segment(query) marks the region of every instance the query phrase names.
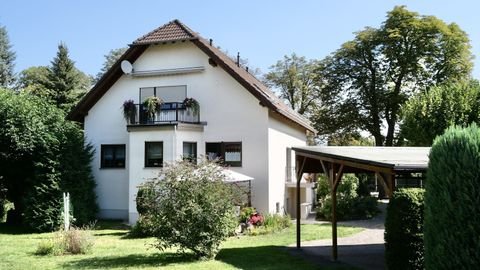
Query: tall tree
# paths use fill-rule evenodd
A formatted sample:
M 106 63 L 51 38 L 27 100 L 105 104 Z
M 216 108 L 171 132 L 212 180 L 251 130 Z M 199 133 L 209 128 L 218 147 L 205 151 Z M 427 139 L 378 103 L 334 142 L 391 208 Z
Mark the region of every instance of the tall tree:
M 68 111 L 88 89 L 90 87 L 91 81 L 89 77 L 75 67 L 74 61 L 69 58 L 69 54 L 67 46 L 61 42 L 58 46 L 57 56 L 51 61 L 50 71 L 48 75 L 48 82 L 49 84 L 47 88 L 51 90 L 51 99 L 58 107 Z
M 100 71 L 96 76 L 94 80 L 95 84 L 113 65 L 125 52 L 128 49 L 125 47 L 121 47 L 123 48 L 119 48 L 110 50 L 108 54 L 104 55 L 105 59 L 105 61 Z
M 270 71 L 264 77 L 265 83 L 279 92 L 280 97 L 287 101 L 291 108 L 301 114 L 310 114 L 314 109 L 318 101 L 319 95 L 318 89 L 314 83 L 314 69 L 317 61 L 311 60 L 307 61 L 305 57 L 300 57 L 293 53 L 289 56 L 285 55 L 283 59 L 270 67 Z
M 5 88 L 9 87 L 13 84 L 15 80 L 14 67 L 14 62 L 16 58 L 15 52 L 12 51 L 12 47 L 10 44 L 7 31 L 5 26 L 0 26 L 0 86 Z
M 60 223 L 61 203 L 61 192 L 69 192 L 71 196 L 74 215 L 79 225 L 93 221 L 97 209 L 94 190 L 95 185 L 90 166 L 93 155 L 93 147 L 85 142 L 83 132 L 78 125 L 65 119 L 65 113 L 47 100 L 24 92 L 17 93 L 0 88 L 0 154 L 0 187 L 6 189 L 6 198 L 14 204 L 13 214 L 9 215 L 9 222 L 22 223 L 38 231 L 51 230 L 57 229 Z
M 431 88 L 429 91 L 420 93 L 411 98 L 402 108 L 402 115 L 401 134 L 409 145 L 424 146 L 431 146 L 435 137 L 441 135 L 449 127 L 454 125 L 466 127 L 472 123 L 480 124 L 480 82 L 472 80 L 468 82 L 459 82 Z
M 408 11 L 404 6 L 397 6 L 387 14 L 387 18 L 380 28 L 368 28 L 356 33 L 354 40 L 344 43 L 341 48 L 323 61 L 317 70 L 320 75 L 317 83 L 321 86 L 322 107 L 320 111 L 331 117 L 317 116 L 317 126 L 325 125 L 340 128 L 365 130 L 371 133 L 377 145 L 394 145 L 398 130 L 400 108 L 410 96 L 420 90 L 452 80 L 460 80 L 469 76 L 472 68 L 472 56 L 468 37 L 455 23 L 448 24 L 432 16 L 422 16 L 415 12 Z M 385 125 L 386 136 L 381 132 Z M 337 113 L 347 113 L 341 116 Z
M 51 84 L 49 80 L 49 75 L 50 71 L 48 66 L 32 66 L 20 72 L 16 84 L 16 89 L 19 90 L 28 92 L 38 96 L 42 96 L 46 97 L 52 95 L 49 88 Z

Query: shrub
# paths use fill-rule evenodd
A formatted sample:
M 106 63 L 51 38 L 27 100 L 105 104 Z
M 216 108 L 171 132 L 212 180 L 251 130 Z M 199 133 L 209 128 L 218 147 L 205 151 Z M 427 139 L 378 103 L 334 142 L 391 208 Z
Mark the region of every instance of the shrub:
M 256 214 L 256 209 L 252 207 L 245 207 L 241 209 L 239 218 L 241 223 L 246 223 L 255 212 Z
M 248 224 L 249 223 L 255 226 L 259 226 L 263 224 L 264 220 L 264 218 L 261 214 L 257 213 L 253 213 L 248 220 Z
M 337 220 L 360 219 L 371 218 L 378 213 L 377 203 L 376 199 L 368 196 L 366 197 L 358 197 L 357 190 L 359 186 L 359 180 L 354 174 L 345 174 L 337 189 Z M 317 196 L 320 207 L 317 210 L 317 218 L 331 220 L 332 216 L 332 202 L 330 192 L 330 187 L 328 183 L 328 179 L 324 176 L 320 176 L 317 189 Z
M 387 214 L 385 222 L 385 251 L 386 263 L 389 270 L 418 269 L 424 269 L 424 256 L 423 233 L 424 209 L 424 189 L 411 188 L 409 189 L 400 189 L 394 193 L 387 207 Z
M 212 258 L 218 253 L 221 242 L 234 232 L 237 224 L 237 219 L 235 215 L 234 197 L 232 186 L 224 183 L 225 175 L 222 168 L 216 164 L 203 160 L 196 165 L 186 161 L 180 161 L 165 167 L 159 178 L 148 181 L 141 186 L 154 196 L 144 196 L 148 198 L 140 204 L 146 210 L 143 216 L 147 218 L 151 225 L 148 229 L 158 240 L 156 247 L 161 250 L 177 245 L 181 251 L 190 250 L 199 258 Z
M 442 136 L 435 139 L 429 157 L 429 163 L 427 175 L 425 202 L 425 220 L 424 224 L 425 244 L 425 264 L 427 269 L 477 269 L 480 262 L 480 212 L 479 208 L 480 202 L 479 196 L 480 192 L 480 129 L 475 124 L 463 129 L 458 127 L 449 128 Z
M 252 228 L 249 232 L 250 235 L 261 235 L 273 233 L 279 231 L 280 231 L 291 226 L 292 225 L 290 216 L 288 215 L 270 214 L 266 214 L 264 217 L 263 224 L 259 226 Z
M 134 226 L 130 229 L 128 236 L 132 238 L 142 238 L 154 236 L 154 232 L 151 230 L 155 227 L 148 215 L 145 213 L 141 214 L 139 214 L 139 217 L 137 221 Z
M 58 229 L 60 222 L 62 192 L 70 192 L 73 212 L 80 224 L 84 224 L 94 219 L 97 208 L 94 189 L 95 183 L 91 173 L 90 165 L 93 155 L 93 148 L 85 142 L 83 132 L 80 126 L 65 119 L 65 113 L 46 101 L 23 92 L 17 92 L 0 89 L 0 154 L 0 171 L 3 177 L 0 181 L 6 190 L 6 197 L 15 207 L 9 211 L 7 222 L 25 225 L 36 231 L 50 231 Z
M 93 241 L 93 237 L 88 229 L 85 229 L 73 227 L 66 231 L 62 231 L 60 234 L 61 242 L 63 245 L 63 249 L 65 253 L 74 254 L 85 254 L 89 252 L 93 246 L 94 242 Z
M 35 252 L 33 253 L 36 255 L 53 255 L 57 254 L 56 250 L 56 246 L 57 246 L 53 240 L 51 239 L 47 239 L 49 240 L 44 240 L 39 243 Z
M 85 254 L 89 252 L 94 244 L 94 240 L 92 234 L 91 236 L 90 227 L 76 228 L 78 227 L 72 227 L 67 231 L 61 230 L 55 233 L 54 237 L 51 239 L 47 239 L 39 243 L 35 252 L 36 255 L 52 255 L 75 254 Z

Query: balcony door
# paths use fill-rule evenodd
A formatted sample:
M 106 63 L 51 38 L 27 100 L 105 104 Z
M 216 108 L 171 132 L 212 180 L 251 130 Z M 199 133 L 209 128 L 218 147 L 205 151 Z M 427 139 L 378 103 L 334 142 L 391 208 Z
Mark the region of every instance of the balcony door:
M 139 114 L 141 123 L 146 123 L 148 119 L 148 115 L 145 108 L 144 108 L 143 104 L 147 98 L 155 96 L 161 98 L 164 103 L 161 109 L 166 109 L 173 108 L 172 103 L 181 103 L 187 96 L 187 89 L 186 85 L 182 85 L 178 86 L 170 86 L 152 87 L 148 87 L 140 88 L 139 95 L 139 104 L 140 112 Z M 156 120 L 158 121 L 162 119 L 161 118 Z

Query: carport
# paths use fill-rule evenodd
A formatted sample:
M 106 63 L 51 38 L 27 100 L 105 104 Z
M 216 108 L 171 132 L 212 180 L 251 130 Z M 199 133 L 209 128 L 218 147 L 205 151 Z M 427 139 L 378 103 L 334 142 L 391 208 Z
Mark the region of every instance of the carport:
M 391 197 L 395 188 L 395 177 L 407 175 L 414 173 L 425 173 L 428 165 L 428 155 L 430 151 L 430 147 L 368 147 L 334 146 L 309 146 L 307 147 L 294 147 L 291 149 L 295 151 L 297 196 L 296 207 L 297 217 L 300 215 L 300 203 L 299 201 L 300 183 L 303 173 L 325 173 L 329 180 L 332 202 L 332 256 L 333 260 L 337 260 L 338 255 L 337 250 L 337 217 L 336 213 L 337 199 L 337 189 L 344 173 L 372 173 L 376 175 L 385 192 L 387 197 Z M 301 249 L 300 219 L 297 218 L 296 234 L 296 247 Z

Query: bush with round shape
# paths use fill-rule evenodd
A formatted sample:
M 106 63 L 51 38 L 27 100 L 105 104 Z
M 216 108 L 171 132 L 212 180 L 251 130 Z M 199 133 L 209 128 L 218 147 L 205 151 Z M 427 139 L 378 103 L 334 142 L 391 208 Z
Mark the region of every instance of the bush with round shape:
M 146 196 L 140 206 L 146 210 L 141 217 L 147 218 L 151 227 L 147 229 L 158 240 L 155 246 L 161 250 L 175 246 L 180 248 L 180 251 L 190 250 L 200 259 L 211 259 L 218 253 L 221 242 L 234 233 L 238 221 L 235 212 L 233 188 L 231 185 L 224 183 L 225 175 L 222 168 L 213 162 L 203 161 L 196 165 L 186 161 L 180 161 L 176 163 L 167 165 L 162 172 L 158 179 L 149 180 L 141 186 L 154 196 Z
M 410 188 L 408 189 L 400 189 L 394 193 L 387 207 L 387 214 L 385 222 L 385 256 L 388 269 L 393 270 L 424 269 L 424 256 L 423 233 L 424 209 L 424 190 L 417 188 Z
M 425 248 L 425 261 L 426 269 L 477 269 L 480 264 L 480 176 L 480 128 L 474 124 L 466 128 L 454 127 L 450 128 L 441 136 L 435 139 L 429 156 L 425 200 L 425 221 L 424 226 Z
M 358 196 L 357 191 L 359 184 L 359 179 L 353 174 L 345 174 L 342 178 L 337 190 L 337 220 L 363 219 L 367 218 L 371 218 L 376 215 L 378 211 L 376 199 L 369 196 L 363 197 Z M 317 198 L 319 203 L 319 207 L 317 210 L 317 218 L 322 219 L 331 220 L 332 216 L 332 203 L 328 179 L 323 175 L 319 177 L 317 191 Z

